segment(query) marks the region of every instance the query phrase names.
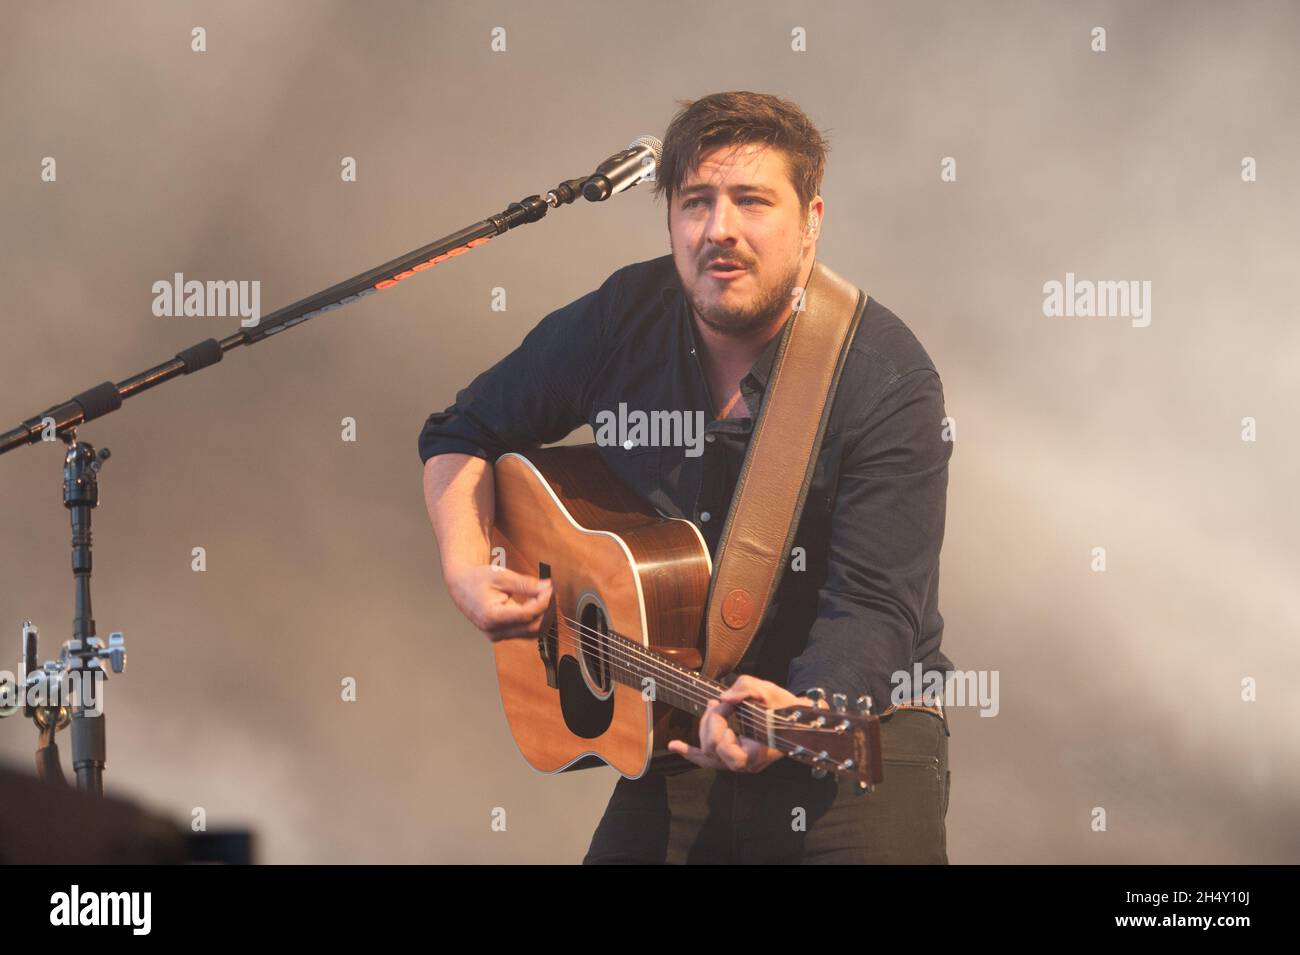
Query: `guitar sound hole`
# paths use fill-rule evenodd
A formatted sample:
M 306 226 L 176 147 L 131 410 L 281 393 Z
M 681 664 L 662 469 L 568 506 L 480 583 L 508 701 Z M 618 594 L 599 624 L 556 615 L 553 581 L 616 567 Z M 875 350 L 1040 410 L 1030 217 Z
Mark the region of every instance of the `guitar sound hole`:
M 581 639 L 583 668 L 590 682 L 602 696 L 610 691 L 612 684 L 606 639 L 609 633 L 608 621 L 603 608 L 592 599 L 584 603 L 579 618 L 582 626 Z

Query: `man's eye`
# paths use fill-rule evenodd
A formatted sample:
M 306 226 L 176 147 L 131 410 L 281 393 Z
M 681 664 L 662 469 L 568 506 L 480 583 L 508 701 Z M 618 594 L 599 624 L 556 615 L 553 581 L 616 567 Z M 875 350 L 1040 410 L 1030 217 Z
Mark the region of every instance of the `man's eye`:
M 761 205 L 767 205 L 766 201 L 758 197 L 750 196 L 742 198 L 741 203 L 745 202 L 752 201 Z M 682 207 L 684 209 L 690 208 L 697 203 L 704 201 L 696 198 L 684 201 Z

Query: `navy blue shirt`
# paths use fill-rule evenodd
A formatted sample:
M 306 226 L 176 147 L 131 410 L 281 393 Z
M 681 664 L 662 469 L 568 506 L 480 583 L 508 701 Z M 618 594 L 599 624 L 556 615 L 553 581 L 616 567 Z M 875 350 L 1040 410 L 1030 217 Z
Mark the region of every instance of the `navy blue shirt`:
M 939 567 L 952 441 L 947 438 L 942 383 L 928 354 L 902 321 L 874 299 L 869 299 L 844 367 L 791 556 L 772 605 L 738 671 L 776 682 L 800 694 L 813 686 L 855 697 L 869 693 L 877 713 L 889 705 L 895 672 L 952 671 L 953 665 L 940 650 L 944 621 L 938 609 Z M 559 441 L 585 422 L 616 441 L 596 441 L 608 466 L 662 514 L 692 520 L 715 554 L 782 332 L 774 337 L 739 386 L 752 417 L 716 420 L 688 303 L 670 255 L 620 268 L 595 290 L 546 316 L 511 353 L 460 390 L 452 407 L 429 415 L 418 440 L 421 460 L 453 451 L 494 461 L 499 455 Z M 610 429 L 621 406 L 625 423 L 636 411 L 673 410 L 702 415 L 704 432 L 688 446 L 625 441 L 626 429 Z

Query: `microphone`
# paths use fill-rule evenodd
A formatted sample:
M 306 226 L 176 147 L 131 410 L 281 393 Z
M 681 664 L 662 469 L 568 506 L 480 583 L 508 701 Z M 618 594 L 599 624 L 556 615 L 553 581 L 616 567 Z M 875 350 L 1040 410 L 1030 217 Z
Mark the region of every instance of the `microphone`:
M 602 201 L 643 181 L 653 180 L 662 155 L 662 142 L 654 136 L 642 136 L 621 151 L 602 162 L 582 186 L 582 194 L 588 201 L 597 202 Z

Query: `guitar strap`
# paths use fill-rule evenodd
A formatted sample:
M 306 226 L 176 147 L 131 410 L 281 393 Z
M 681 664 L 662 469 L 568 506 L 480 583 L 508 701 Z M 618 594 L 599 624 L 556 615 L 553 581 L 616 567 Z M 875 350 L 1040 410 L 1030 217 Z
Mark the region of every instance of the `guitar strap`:
M 785 568 L 813 476 L 840 375 L 854 334 L 867 303 L 867 294 L 815 261 L 802 304 L 792 314 L 773 361 L 760 410 L 722 533 L 705 611 L 706 637 L 702 675 L 713 679 L 734 669 L 744 656 L 768 608 Z

